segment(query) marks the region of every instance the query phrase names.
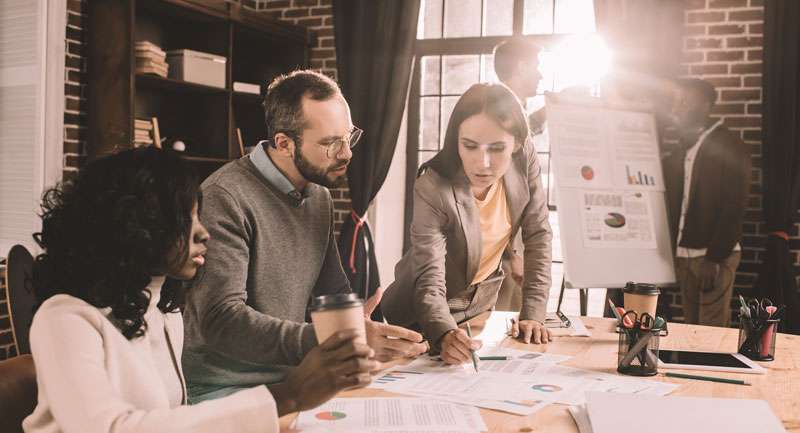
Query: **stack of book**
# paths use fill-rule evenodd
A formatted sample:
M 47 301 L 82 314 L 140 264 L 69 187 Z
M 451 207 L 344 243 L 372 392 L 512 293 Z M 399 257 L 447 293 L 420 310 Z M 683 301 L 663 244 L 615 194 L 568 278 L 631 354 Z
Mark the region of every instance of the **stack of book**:
M 135 119 L 134 129 L 135 133 L 134 140 L 134 147 L 141 147 L 150 146 L 154 144 L 153 138 L 151 134 L 153 130 L 153 125 L 150 120 L 140 119 Z
M 166 53 L 158 46 L 148 41 L 137 41 L 135 45 L 136 69 L 136 73 L 153 74 L 163 77 L 167 77 L 168 73 L 168 65 L 166 61 Z

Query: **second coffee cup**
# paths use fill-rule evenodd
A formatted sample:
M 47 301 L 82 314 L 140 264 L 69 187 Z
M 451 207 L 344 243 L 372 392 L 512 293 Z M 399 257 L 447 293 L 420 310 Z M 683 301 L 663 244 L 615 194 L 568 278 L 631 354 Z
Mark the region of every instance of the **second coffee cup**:
M 656 316 L 656 310 L 658 298 L 660 290 L 653 284 L 628 282 L 623 290 L 624 296 L 624 307 L 626 311 L 633 310 L 639 315 L 647 313 L 654 317 Z
M 311 316 L 317 339 L 320 344 L 336 332 L 340 330 L 355 329 L 359 333 L 356 342 L 367 345 L 364 313 L 362 300 L 354 293 L 349 294 L 339 294 L 316 297 L 312 300 L 311 309 Z

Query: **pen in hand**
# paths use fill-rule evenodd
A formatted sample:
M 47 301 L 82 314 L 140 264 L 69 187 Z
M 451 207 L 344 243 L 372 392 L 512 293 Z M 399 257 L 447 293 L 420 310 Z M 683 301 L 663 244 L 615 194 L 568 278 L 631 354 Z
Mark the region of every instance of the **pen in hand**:
M 476 350 L 470 349 L 470 351 L 475 372 L 478 372 L 478 359 L 476 354 Z M 467 323 L 467 334 L 470 338 L 471 339 L 472 337 L 471 328 L 469 323 Z

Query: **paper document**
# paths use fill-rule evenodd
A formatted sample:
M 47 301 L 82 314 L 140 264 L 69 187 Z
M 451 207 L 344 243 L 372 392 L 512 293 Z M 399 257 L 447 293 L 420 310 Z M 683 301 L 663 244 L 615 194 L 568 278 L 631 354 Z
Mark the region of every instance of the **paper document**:
M 478 432 L 488 430 L 477 408 L 437 400 L 418 398 L 336 398 L 312 410 L 299 413 L 296 429 L 303 432 L 325 431 L 330 432 L 357 432 L 391 433 L 406 432 L 425 433 L 444 432 L 448 433 L 465 432 Z
M 570 359 L 571 356 L 524 351 L 496 346 L 487 346 L 478 351 L 479 356 L 506 356 L 507 360 L 485 360 L 479 362 L 479 373 L 474 371 L 471 363 L 453 367 L 433 357 L 421 357 L 407 365 L 393 368 L 377 376 L 370 387 L 408 395 L 421 396 L 524 415 L 528 415 L 546 406 L 548 402 L 545 395 L 536 397 L 528 396 L 517 399 L 509 396 L 518 393 L 518 383 L 536 370 L 538 366 L 550 365 Z
M 665 395 L 678 388 L 678 385 L 652 380 L 563 366 L 542 364 L 529 375 L 516 381 L 513 389 L 508 389 L 506 395 L 512 400 L 541 399 L 571 405 L 581 404 L 585 402 L 585 392 L 590 391 L 615 392 L 620 393 L 646 395 Z M 484 394 L 487 398 L 491 394 Z
M 766 401 L 760 400 L 687 397 L 662 397 L 590 392 L 587 395 L 587 408 L 592 427 L 594 433 L 619 433 L 624 424 L 624 431 L 658 433 L 691 432 L 757 433 L 786 433 L 781 422 L 775 415 Z

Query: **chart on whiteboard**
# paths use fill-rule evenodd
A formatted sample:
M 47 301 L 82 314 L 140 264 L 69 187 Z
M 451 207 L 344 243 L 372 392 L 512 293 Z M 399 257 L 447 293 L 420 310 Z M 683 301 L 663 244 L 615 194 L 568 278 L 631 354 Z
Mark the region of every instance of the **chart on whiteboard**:
M 608 191 L 586 190 L 580 195 L 581 203 L 581 226 L 584 248 L 624 248 L 653 249 L 657 248 L 654 225 L 649 202 L 647 195 L 641 192 L 623 191 Z
M 591 189 L 611 189 L 637 191 L 664 191 L 663 176 L 660 162 L 657 133 L 652 116 L 645 113 L 627 112 L 559 106 L 554 106 L 549 134 L 553 143 L 553 160 L 561 187 Z

